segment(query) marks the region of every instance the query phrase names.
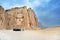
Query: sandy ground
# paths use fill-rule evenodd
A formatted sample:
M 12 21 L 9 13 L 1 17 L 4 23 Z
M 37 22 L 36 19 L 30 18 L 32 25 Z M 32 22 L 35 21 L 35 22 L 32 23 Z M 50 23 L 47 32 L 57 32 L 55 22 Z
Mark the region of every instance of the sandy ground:
M 51 30 L 45 29 L 47 30 L 31 30 L 19 31 L 7 30 L 0 30 L 0 40 L 60 40 L 60 30 Z

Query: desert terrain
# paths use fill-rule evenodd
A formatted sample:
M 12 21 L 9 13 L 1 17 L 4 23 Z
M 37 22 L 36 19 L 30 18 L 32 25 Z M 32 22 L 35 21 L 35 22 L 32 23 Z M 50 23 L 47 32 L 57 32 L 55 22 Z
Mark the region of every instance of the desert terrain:
M 29 30 L 19 31 L 7 30 L 0 30 L 0 40 L 60 40 L 60 27 L 56 27 L 54 28 L 49 28 L 45 29 L 41 30 L 43 29 L 39 30 Z

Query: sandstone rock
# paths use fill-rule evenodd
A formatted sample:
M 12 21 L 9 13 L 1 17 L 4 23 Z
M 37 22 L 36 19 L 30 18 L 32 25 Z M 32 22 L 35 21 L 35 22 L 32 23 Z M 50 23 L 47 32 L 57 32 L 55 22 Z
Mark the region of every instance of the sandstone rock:
M 28 12 L 30 23 L 30 27 L 33 28 L 33 29 L 38 27 L 38 24 L 37 19 L 35 15 L 35 12 L 30 8 L 28 8 Z
M 5 17 L 4 8 L 0 6 L 0 29 L 4 29 L 6 27 L 5 22 Z
M 34 12 L 31 8 L 26 9 L 28 8 L 25 6 L 23 7 L 17 7 L 6 10 L 5 11 L 3 17 L 2 21 L 3 20 L 6 20 L 3 22 L 5 22 L 4 26 L 5 25 L 7 26 L 4 28 L 8 29 L 12 29 L 17 28 L 21 29 L 19 28 L 26 29 L 33 29 L 38 27 L 38 23 Z M 1 15 L 2 15 L 4 10 L 3 11 L 0 9 L 2 13 Z M 5 18 L 4 19 L 4 17 L 5 17 Z M 0 26 L 1 26 L 1 25 L 0 24 Z

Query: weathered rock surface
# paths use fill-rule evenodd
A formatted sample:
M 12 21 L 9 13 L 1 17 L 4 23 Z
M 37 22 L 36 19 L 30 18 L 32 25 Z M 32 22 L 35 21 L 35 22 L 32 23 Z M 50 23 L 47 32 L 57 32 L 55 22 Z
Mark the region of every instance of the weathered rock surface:
M 23 28 L 23 29 L 35 29 L 35 28 L 38 28 L 38 22 L 37 22 L 37 19 L 34 12 L 31 8 L 29 8 L 27 9 L 27 7 L 25 6 L 24 7 L 15 7 L 15 8 L 12 8 L 4 11 L 4 9 L 2 7 L 0 7 L 0 15 L 2 15 L 2 18 L 0 17 L 1 20 L 0 20 L 0 28 L 2 27 L 2 28 L 4 27 L 4 28 L 6 28 L 6 29 L 13 29 L 13 28 Z M 2 20 L 3 20 L 3 23 Z M 4 25 L 6 25 L 4 26 Z M 3 26 L 3 27 L 2 26 Z
M 4 8 L 0 6 L 0 29 L 4 29 L 6 27 L 5 20 L 5 15 Z

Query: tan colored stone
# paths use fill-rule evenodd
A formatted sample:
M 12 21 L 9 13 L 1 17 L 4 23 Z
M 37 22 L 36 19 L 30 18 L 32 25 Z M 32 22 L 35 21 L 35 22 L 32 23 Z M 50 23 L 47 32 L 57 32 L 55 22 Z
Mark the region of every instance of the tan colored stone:
M 5 22 L 5 15 L 4 10 L 0 5 L 0 29 L 4 29 L 6 27 Z
M 33 28 L 37 28 L 38 26 L 37 18 L 36 17 L 34 11 L 30 8 L 29 7 L 28 11 L 30 23 L 30 26 Z
M 30 29 L 37 28 L 38 27 L 38 23 L 36 18 L 35 15 L 35 14 L 32 9 L 28 8 L 28 10 L 26 6 L 22 7 L 17 7 L 9 9 L 4 12 L 5 13 L 2 17 L 4 18 L 2 20 L 6 20 L 4 21 L 5 25 L 4 23 L 6 29 L 10 29 L 19 28 L 20 29 L 21 28 L 26 29 Z M 1 15 L 2 15 L 4 10 L 2 9 L 3 10 L 0 9 L 2 13 Z M 0 24 L 3 22 L 1 20 Z M 1 24 L 0 26 L 2 26 Z

